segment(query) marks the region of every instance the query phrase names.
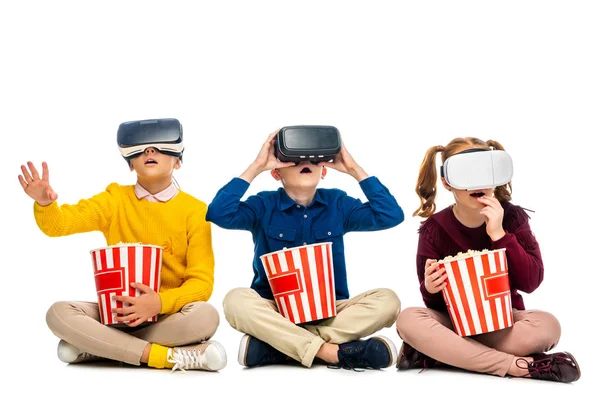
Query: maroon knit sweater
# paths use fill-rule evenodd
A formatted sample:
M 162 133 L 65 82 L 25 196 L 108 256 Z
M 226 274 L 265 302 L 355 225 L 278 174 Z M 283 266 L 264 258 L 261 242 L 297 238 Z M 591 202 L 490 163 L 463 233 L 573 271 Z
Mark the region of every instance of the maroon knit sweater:
M 532 293 L 542 282 L 544 273 L 543 264 L 539 245 L 530 228 L 528 221 L 529 217 L 521 207 L 514 205 L 505 201 L 502 205 L 504 209 L 503 227 L 506 232 L 505 236 L 494 243 L 487 234 L 485 222 L 482 226 L 475 228 L 470 228 L 463 225 L 456 219 L 451 206 L 429 217 L 420 227 L 417 255 L 417 273 L 420 284 L 420 289 L 425 305 L 429 308 L 447 312 L 442 293 L 431 294 L 425 289 L 424 278 L 425 263 L 427 259 L 442 259 L 447 256 L 453 256 L 460 252 L 465 252 L 470 249 L 475 250 L 506 248 L 507 261 L 511 291 L 512 307 L 521 310 L 525 309 L 523 298 L 517 291 Z

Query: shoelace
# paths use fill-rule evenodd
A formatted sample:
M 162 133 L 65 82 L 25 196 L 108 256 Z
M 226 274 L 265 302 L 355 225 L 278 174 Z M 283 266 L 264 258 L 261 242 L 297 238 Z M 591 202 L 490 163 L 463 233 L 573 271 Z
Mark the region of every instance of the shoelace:
M 359 365 L 364 365 L 367 367 L 356 367 L 352 361 L 348 357 L 344 357 L 337 365 L 328 365 L 328 368 L 335 369 L 340 369 L 351 370 L 357 372 L 364 372 L 365 368 L 371 368 L 368 362 L 363 359 L 358 355 L 354 355 L 357 359 Z
M 204 368 L 205 359 L 204 354 L 201 354 L 198 349 L 188 350 L 176 348 L 174 349 L 170 349 L 168 354 L 167 361 L 174 364 L 172 371 L 176 371 L 178 369 L 185 373 L 186 369 L 200 369 Z
M 518 358 L 516 362 L 517 367 L 523 369 L 527 369 L 530 376 L 533 371 L 539 374 L 548 373 L 552 373 L 551 369 L 552 367 L 552 363 L 550 359 L 546 362 L 541 362 L 543 361 L 529 363 L 526 359 L 522 358 Z M 519 363 L 521 361 L 525 362 L 526 367 L 522 367 Z M 530 367 L 531 364 L 531 369 Z

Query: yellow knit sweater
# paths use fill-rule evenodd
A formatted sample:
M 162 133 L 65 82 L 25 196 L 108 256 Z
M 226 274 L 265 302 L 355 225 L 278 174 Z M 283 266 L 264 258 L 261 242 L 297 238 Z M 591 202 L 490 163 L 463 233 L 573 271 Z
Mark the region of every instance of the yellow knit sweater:
M 171 314 L 177 312 L 186 304 L 196 301 L 207 301 L 212 293 L 214 281 L 214 259 L 211 235 L 211 224 L 205 220 L 208 205 L 181 190 L 177 195 L 167 202 L 153 202 L 137 199 L 133 186 L 122 186 L 112 182 L 105 191 L 89 199 L 80 200 L 76 205 L 58 205 L 54 202 L 44 208 L 34 202 L 34 213 L 37 224 L 46 235 L 54 237 L 92 231 L 102 231 L 109 246 L 120 242 L 149 244 L 163 246 L 163 261 L 159 294 L 162 302 L 161 314 Z

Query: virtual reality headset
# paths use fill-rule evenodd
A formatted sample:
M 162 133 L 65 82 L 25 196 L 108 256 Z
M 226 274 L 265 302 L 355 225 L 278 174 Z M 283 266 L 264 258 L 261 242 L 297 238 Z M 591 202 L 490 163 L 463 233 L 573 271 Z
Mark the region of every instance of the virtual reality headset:
M 304 125 L 302 126 L 290 126 L 281 128 L 276 138 L 275 153 L 278 160 L 282 162 L 295 162 L 297 164 L 303 161 L 309 161 L 314 164 L 330 161 L 341 151 L 342 145 L 340 134 L 337 128 L 332 126 L 310 125 Z
M 512 159 L 509 154 L 504 151 L 480 149 L 476 148 L 463 151 L 448 158 L 441 167 L 441 175 L 451 187 L 461 190 L 473 190 L 491 188 L 504 185 L 511 181 L 513 173 L 513 166 Z
M 128 161 L 140 155 L 149 147 L 153 147 L 162 153 L 181 158 L 184 150 L 182 124 L 176 119 L 169 118 L 165 119 L 156 119 L 124 122 L 118 127 L 117 138 L 118 145 L 122 156 Z

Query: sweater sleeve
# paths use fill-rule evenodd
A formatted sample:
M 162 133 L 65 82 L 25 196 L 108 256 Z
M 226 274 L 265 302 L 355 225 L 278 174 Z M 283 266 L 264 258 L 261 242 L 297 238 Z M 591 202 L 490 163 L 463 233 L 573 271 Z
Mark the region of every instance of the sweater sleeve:
M 501 239 L 492 243 L 492 249 L 506 248 L 506 252 L 509 277 L 512 289 L 516 289 L 528 293 L 533 292 L 542 282 L 544 275 L 543 263 L 540 248 L 538 243 L 530 228 L 528 221 L 529 217 L 521 207 L 516 206 L 512 206 L 505 211 L 504 226 L 506 233 Z
M 205 219 L 207 206 L 202 202 L 202 207 L 192 213 L 188 219 L 187 226 L 187 237 L 188 245 L 186 257 L 186 267 L 181 286 L 159 293 L 162 304 L 161 314 L 172 314 L 177 312 L 185 305 L 192 302 L 201 301 L 208 301 L 212 294 L 214 282 L 214 257 L 212 245 L 211 226 Z
M 420 291 L 425 305 L 429 308 L 441 311 L 445 311 L 447 310 L 445 302 L 441 291 L 434 294 L 429 293 L 426 288 L 424 279 L 425 267 L 427 259 L 433 259 L 437 260 L 441 258 L 439 252 L 434 245 L 434 241 L 433 239 L 435 232 L 431 232 L 436 228 L 431 221 L 426 221 L 419 231 L 418 247 L 416 260 L 417 264 L 417 273 L 420 285 Z
M 117 203 L 119 187 L 117 183 L 112 183 L 107 187 L 105 191 L 88 199 L 80 200 L 77 204 L 73 205 L 66 204 L 59 206 L 54 202 L 46 206 L 41 206 L 34 202 L 34 217 L 39 228 L 47 235 L 53 237 L 69 235 L 79 233 L 94 231 L 105 231 L 108 227 L 114 214 Z

